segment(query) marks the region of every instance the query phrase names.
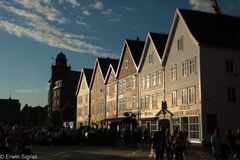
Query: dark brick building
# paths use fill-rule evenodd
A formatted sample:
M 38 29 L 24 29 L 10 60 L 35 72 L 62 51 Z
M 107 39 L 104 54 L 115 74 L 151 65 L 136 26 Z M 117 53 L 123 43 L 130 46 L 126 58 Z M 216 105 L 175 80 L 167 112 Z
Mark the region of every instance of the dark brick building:
M 53 121 L 57 121 L 57 123 L 62 122 L 67 120 L 61 119 L 64 117 L 61 117 L 61 113 L 64 107 L 70 107 L 72 108 L 67 108 L 67 110 L 72 110 L 69 112 L 76 112 L 76 106 L 77 99 L 75 94 L 76 92 L 78 82 L 80 74 L 80 72 L 76 71 L 72 71 L 70 66 L 67 65 L 67 60 L 66 56 L 62 53 L 59 53 L 56 58 L 55 62 L 56 63 L 51 66 L 52 73 L 51 71 L 51 76 L 49 82 L 50 83 L 48 97 L 48 114 L 49 118 Z M 68 121 L 75 121 L 76 116 L 76 113 L 74 115 L 70 116 L 70 120 Z
M 0 123 L 9 124 L 14 124 L 18 123 L 19 118 L 20 114 L 20 109 L 21 105 L 19 101 L 20 100 L 14 99 L 8 98 L 10 99 L 0 99 Z

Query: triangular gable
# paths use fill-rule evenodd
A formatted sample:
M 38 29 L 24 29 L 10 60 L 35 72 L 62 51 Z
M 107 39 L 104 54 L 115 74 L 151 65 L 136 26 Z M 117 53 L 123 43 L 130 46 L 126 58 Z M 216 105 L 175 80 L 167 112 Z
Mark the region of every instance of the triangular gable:
M 110 64 L 105 78 L 104 83 L 107 84 L 107 82 L 110 76 L 111 70 L 113 72 L 116 79 L 117 79 L 116 69 L 115 71 L 112 65 L 113 64 Z
M 133 40 L 125 40 L 124 43 L 121 54 L 119 61 L 119 64 L 117 70 L 117 78 L 119 75 L 120 69 L 123 63 L 122 63 L 124 56 L 126 52 L 126 49 L 128 49 L 132 60 L 134 65 L 137 71 L 138 67 L 138 65 L 136 61 L 133 56 L 132 51 L 128 43 L 131 41 L 135 41 Z M 136 40 L 140 42 L 141 43 L 145 43 L 142 41 Z M 138 54 L 142 54 L 142 52 L 143 51 L 140 51 L 141 53 Z
M 92 72 L 94 70 L 86 68 L 85 68 L 84 67 L 81 71 L 79 79 L 77 88 L 76 93 L 77 96 L 80 89 L 81 84 L 83 77 L 85 77 L 87 84 L 88 89 L 89 89 L 91 80 Z
M 161 54 L 162 54 L 164 53 L 158 53 L 162 51 L 161 50 L 163 50 L 162 52 L 164 51 L 165 45 L 166 44 L 165 35 L 167 38 L 167 35 L 165 34 L 156 33 L 152 33 L 148 32 L 145 43 L 143 51 L 141 57 L 138 68 L 138 71 L 139 73 L 143 65 L 145 58 L 147 54 L 147 51 L 149 47 L 150 43 L 152 43 L 154 48 L 155 53 L 156 53 L 158 58 L 160 62 L 161 63 L 162 63 L 162 59 Z M 162 42 L 161 46 L 160 44 L 156 44 L 156 43 L 153 39 L 152 34 L 154 34 L 160 36 L 161 36 Z M 156 47 L 162 47 L 164 48 L 160 50 L 159 48 Z M 155 46 L 158 45 L 160 46 Z
M 93 81 L 96 73 L 97 68 L 99 64 L 99 61 L 97 57 L 96 60 L 93 72 L 90 85 L 90 88 L 92 88 Z M 104 78 L 103 74 L 101 68 L 102 67 L 99 67 L 100 69 L 101 74 L 104 80 Z
M 191 38 L 196 45 L 200 44 L 199 43 L 192 34 L 180 12 L 178 8 L 177 7 L 175 14 L 170 30 L 166 45 L 164 51 L 162 59 L 162 64 L 165 65 L 167 61 L 169 55 L 170 49 L 172 45 L 176 30 L 177 26 L 179 22 L 179 20 L 182 20 L 184 25 L 186 28 Z
M 75 95 L 77 96 L 80 89 L 82 79 L 83 75 L 84 74 L 83 69 L 82 69 L 79 80 L 77 88 Z

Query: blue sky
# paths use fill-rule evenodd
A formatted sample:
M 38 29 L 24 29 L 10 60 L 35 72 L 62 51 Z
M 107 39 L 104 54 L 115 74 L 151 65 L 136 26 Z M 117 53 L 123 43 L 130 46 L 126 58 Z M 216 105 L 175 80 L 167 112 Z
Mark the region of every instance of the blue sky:
M 55 58 L 58 53 L 62 52 L 67 56 L 68 64 L 72 66 L 72 70 L 80 71 L 82 67 L 89 68 L 93 68 L 96 57 L 111 57 L 115 58 L 120 56 L 124 39 L 136 39 L 138 36 L 141 40 L 145 40 L 147 32 L 168 33 L 176 8 L 181 8 L 199 10 L 212 12 L 210 0 L 101 0 L 5 0 L 1 0 L 0 5 L 0 98 L 9 98 L 11 91 L 12 98 L 20 100 L 22 107 L 26 104 L 33 106 L 41 105 L 43 106 L 47 104 L 48 86 L 51 71 L 52 57 Z M 218 0 L 219 5 L 224 14 L 240 16 L 240 0 Z

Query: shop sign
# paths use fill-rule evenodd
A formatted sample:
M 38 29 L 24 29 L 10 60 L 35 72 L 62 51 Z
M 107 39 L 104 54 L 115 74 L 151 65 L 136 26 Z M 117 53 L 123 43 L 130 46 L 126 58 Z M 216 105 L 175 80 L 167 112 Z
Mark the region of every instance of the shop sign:
M 142 116 L 153 116 L 153 112 L 144 112 L 143 111 Z
M 179 111 L 173 112 L 174 116 L 178 116 L 191 115 L 198 115 L 199 113 L 199 109 L 191 109 L 193 110 L 189 110 Z

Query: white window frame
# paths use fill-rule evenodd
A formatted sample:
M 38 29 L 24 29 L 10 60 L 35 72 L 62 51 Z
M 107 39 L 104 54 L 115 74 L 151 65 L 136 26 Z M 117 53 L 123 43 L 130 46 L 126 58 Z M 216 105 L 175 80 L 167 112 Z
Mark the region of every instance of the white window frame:
M 171 66 L 171 78 L 172 80 L 176 80 L 177 78 L 177 64 L 175 64 Z
M 188 102 L 189 104 L 196 103 L 196 91 L 195 87 L 191 87 L 189 88 L 188 89 Z
M 136 87 L 136 76 L 134 74 L 131 79 L 132 90 L 133 89 L 137 88 Z
M 157 73 L 155 71 L 152 76 L 152 85 L 155 86 L 157 85 Z
M 146 88 L 150 88 L 150 74 L 146 76 Z
M 157 80 L 158 84 L 161 84 L 162 82 L 162 73 L 163 72 L 159 71 L 157 73 Z
M 182 104 L 187 104 L 188 102 L 188 96 L 187 89 L 182 89 Z
M 182 65 L 182 75 L 183 77 L 187 77 L 188 75 L 188 60 L 187 60 L 183 62 Z
M 153 53 L 152 52 L 148 54 L 148 64 L 153 64 Z
M 184 41 L 183 36 L 180 36 L 177 40 L 177 48 L 178 52 L 180 52 L 184 50 Z
M 126 93 L 126 88 L 127 84 L 126 80 L 122 80 L 122 93 Z
M 196 57 L 194 57 L 188 60 L 188 64 L 189 70 L 188 68 L 189 72 L 189 75 L 193 75 L 196 74 Z
M 136 96 L 133 96 L 132 99 L 132 110 L 136 110 Z
M 172 106 L 177 106 L 177 91 L 176 90 L 172 92 Z
M 128 69 L 129 65 L 128 67 L 128 62 L 127 58 L 124 62 L 124 68 L 127 69 Z

